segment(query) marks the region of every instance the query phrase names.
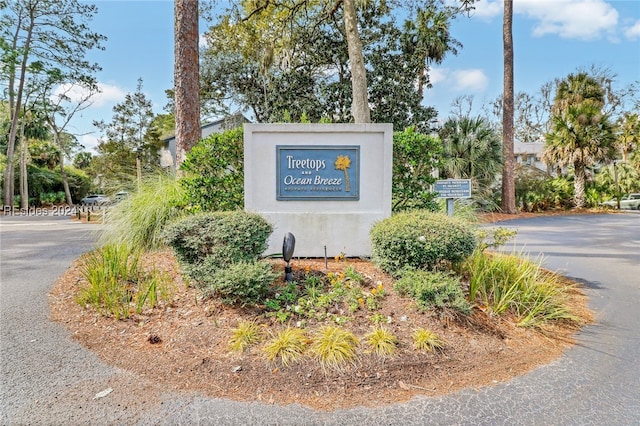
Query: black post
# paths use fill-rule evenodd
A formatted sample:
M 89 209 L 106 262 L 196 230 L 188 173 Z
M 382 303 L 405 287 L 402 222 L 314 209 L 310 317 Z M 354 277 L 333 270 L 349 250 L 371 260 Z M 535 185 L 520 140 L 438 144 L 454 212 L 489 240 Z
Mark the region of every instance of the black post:
M 292 269 L 290 265 L 290 261 L 293 255 L 294 250 L 295 246 L 295 238 L 292 233 L 288 232 L 284 237 L 283 246 L 283 258 L 286 263 L 285 270 L 285 281 L 293 281 Z

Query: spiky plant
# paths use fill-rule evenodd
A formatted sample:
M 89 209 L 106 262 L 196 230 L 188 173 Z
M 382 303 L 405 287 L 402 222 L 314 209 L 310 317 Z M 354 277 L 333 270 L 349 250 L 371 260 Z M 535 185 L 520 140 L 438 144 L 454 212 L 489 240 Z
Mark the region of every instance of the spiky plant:
M 259 342 L 262 338 L 262 331 L 259 325 L 252 321 L 241 321 L 238 325 L 232 332 L 232 336 L 230 340 L 229 347 L 233 352 L 242 353 L 250 346 Z
M 396 336 L 384 327 L 376 326 L 366 337 L 368 343 L 371 347 L 371 352 L 381 357 L 390 357 L 396 352 L 398 345 L 398 340 Z
M 355 335 L 349 331 L 339 327 L 327 326 L 319 330 L 314 337 L 311 347 L 311 352 L 316 360 L 318 360 L 324 370 L 339 370 L 354 362 L 356 358 L 356 349 L 359 344 L 359 342 Z
M 413 336 L 414 347 L 418 350 L 423 351 L 433 352 L 435 350 L 441 350 L 445 347 L 445 342 L 432 331 L 427 329 L 419 328 L 414 331 Z
M 298 361 L 302 356 L 308 344 L 308 339 L 303 329 L 288 327 L 283 330 L 273 335 L 267 342 L 263 350 L 267 358 L 271 361 L 279 358 L 283 366 L 287 367 L 290 363 Z

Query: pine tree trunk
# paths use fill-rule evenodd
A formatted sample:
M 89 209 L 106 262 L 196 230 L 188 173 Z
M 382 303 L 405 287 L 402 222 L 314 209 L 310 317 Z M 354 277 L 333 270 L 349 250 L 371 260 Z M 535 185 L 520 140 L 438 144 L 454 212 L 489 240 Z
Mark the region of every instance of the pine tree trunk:
M 27 163 L 28 161 L 28 143 L 24 135 L 24 123 L 21 127 L 21 133 L 20 140 L 21 138 L 20 149 L 20 177 L 19 175 L 20 183 L 20 208 L 28 212 L 29 204 L 28 177 Z
M 362 43 L 359 34 L 357 24 L 357 18 L 354 0 L 343 0 L 345 29 L 347 40 L 350 67 L 352 84 L 352 109 L 351 113 L 355 123 L 371 123 L 370 110 L 368 103 L 368 90 L 366 78 L 366 72 L 362 50 Z
M 502 199 L 501 205 L 503 212 L 510 214 L 517 214 L 515 203 L 515 180 L 514 171 L 515 167 L 514 148 L 514 78 L 513 74 L 514 70 L 512 26 L 513 4 L 513 0 L 504 0 L 503 32 L 504 64 L 503 118 L 502 123 L 503 149 Z
M 198 0 L 176 0 L 174 10 L 175 25 L 174 66 L 175 112 L 176 169 L 178 169 L 189 151 L 201 137 L 200 120 L 199 79 L 199 61 L 198 4 Z

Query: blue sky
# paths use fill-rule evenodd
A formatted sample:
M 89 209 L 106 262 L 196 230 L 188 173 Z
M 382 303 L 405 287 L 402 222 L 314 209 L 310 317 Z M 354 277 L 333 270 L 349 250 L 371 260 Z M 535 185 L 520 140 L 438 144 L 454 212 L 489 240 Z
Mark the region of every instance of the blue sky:
M 640 0 L 607 1 L 603 0 L 515 0 L 513 29 L 515 56 L 515 90 L 535 94 L 544 83 L 594 65 L 607 68 L 617 75 L 616 87 L 623 87 L 640 79 Z M 153 103 L 155 112 L 161 112 L 166 102 L 165 90 L 173 86 L 173 2 L 161 0 L 133 1 L 95 1 L 99 12 L 90 24 L 93 30 L 107 36 L 106 50 L 91 52 L 89 59 L 99 63 L 103 69 L 97 76 L 102 92 L 90 107 L 74 120 L 72 132 L 77 133 L 87 149 L 93 148 L 100 135 L 91 124 L 94 119 L 111 120 L 113 105 L 123 101 L 126 93 L 135 91 L 138 78 L 143 78 L 143 91 Z M 498 97 L 502 90 L 502 2 L 497 0 L 481 0 L 470 18 L 459 17 L 453 24 L 452 35 L 464 45 L 457 56 L 450 56 L 430 72 L 434 87 L 426 92 L 425 103 L 436 107 L 443 118 L 449 115 L 451 102 L 460 95 L 473 95 L 475 107 Z M 206 31 L 206 23 L 201 23 L 201 32 Z

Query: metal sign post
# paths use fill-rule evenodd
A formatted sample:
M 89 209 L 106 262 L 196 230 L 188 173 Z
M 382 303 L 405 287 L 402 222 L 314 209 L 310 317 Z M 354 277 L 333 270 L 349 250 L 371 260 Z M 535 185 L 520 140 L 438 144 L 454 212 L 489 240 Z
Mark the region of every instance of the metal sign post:
M 434 192 L 438 193 L 438 198 L 446 198 L 447 208 L 447 214 L 452 218 L 454 214 L 454 199 L 459 198 L 471 198 L 471 179 L 447 179 L 445 180 L 439 180 L 434 183 Z

